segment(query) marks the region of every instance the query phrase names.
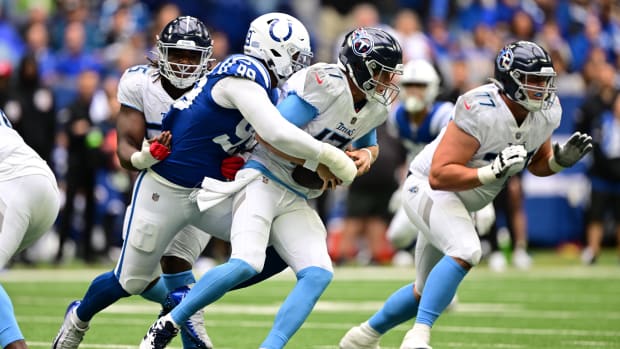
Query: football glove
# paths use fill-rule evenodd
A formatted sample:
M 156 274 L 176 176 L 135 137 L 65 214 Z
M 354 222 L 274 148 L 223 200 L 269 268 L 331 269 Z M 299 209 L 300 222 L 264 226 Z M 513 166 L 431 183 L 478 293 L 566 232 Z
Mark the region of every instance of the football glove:
M 497 156 L 492 163 L 484 167 L 478 168 L 478 178 L 482 184 L 487 184 L 495 181 L 505 176 L 513 166 L 517 166 L 523 164 L 527 156 L 527 152 L 523 145 L 512 145 L 503 149 Z
M 224 177 L 228 180 L 234 180 L 237 172 L 243 167 L 245 163 L 245 159 L 240 156 L 230 156 L 222 160 L 221 168 L 221 172 Z
M 575 132 L 564 145 L 560 145 L 556 142 L 553 146 L 553 154 L 549 161 L 549 166 L 551 170 L 557 173 L 568 167 L 572 167 L 576 163 L 590 151 L 592 150 L 592 137 L 585 133 Z
M 148 168 L 165 159 L 171 152 L 169 148 L 155 140 L 149 143 L 149 141 L 145 140 L 143 142 L 141 151 L 134 152 L 130 158 L 131 163 L 136 169 L 140 170 Z

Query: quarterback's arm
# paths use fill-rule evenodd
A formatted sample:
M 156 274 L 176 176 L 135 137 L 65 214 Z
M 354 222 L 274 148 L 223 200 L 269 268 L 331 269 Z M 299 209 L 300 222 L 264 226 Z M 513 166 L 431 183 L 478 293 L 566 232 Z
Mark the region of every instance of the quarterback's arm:
M 373 129 L 352 144 L 352 149 L 348 150 L 347 153 L 354 161 L 358 170 L 357 176 L 367 173 L 378 157 L 379 153 L 379 148 L 377 141 L 376 129 Z
M 429 183 L 431 187 L 436 190 L 455 191 L 461 191 L 471 189 L 481 185 L 478 175 L 478 169 L 472 168 L 466 166 L 480 146 L 478 140 L 461 129 L 452 120 L 447 125 L 445 133 L 438 145 L 433 157 L 429 177 Z
M 555 174 L 551 169 L 549 165 L 549 160 L 553 155 L 550 138 L 548 138 L 539 148 L 532 158 L 528 166 L 528 170 L 533 174 L 537 176 L 549 176 Z

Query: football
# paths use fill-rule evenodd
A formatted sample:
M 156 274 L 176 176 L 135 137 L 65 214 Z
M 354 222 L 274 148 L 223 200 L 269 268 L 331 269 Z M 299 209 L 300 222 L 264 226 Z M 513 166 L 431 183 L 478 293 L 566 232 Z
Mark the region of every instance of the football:
M 323 181 L 315 171 L 312 171 L 298 164 L 292 172 L 292 178 L 299 184 L 307 188 L 312 189 L 321 189 L 323 185 Z

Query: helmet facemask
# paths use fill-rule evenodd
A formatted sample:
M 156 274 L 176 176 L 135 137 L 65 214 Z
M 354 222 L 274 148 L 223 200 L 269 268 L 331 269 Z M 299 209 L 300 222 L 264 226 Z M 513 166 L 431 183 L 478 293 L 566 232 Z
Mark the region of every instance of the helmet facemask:
M 192 86 L 195 82 L 208 72 L 210 62 L 214 60 L 210 58 L 212 54 L 212 46 L 204 47 L 196 46 L 193 41 L 180 40 L 176 43 L 165 43 L 158 39 L 157 46 L 158 62 L 160 74 L 168 80 L 175 87 L 179 89 L 185 89 Z M 184 59 L 189 63 L 180 62 Z M 191 60 L 186 58 L 191 56 Z
M 556 74 L 553 68 L 547 67 L 543 67 L 540 72 L 526 72 L 516 69 L 510 72 L 509 75 L 514 81 L 518 88 L 514 93 L 514 100 L 531 112 L 550 109 L 555 100 L 557 88 L 555 84 L 555 80 Z
M 357 79 L 353 79 L 353 80 L 357 87 L 364 92 L 369 99 L 373 99 L 386 106 L 392 103 L 399 95 L 400 89 L 394 82 L 394 77 L 397 75 L 402 75 L 403 71 L 402 64 L 398 64 L 393 68 L 382 64 L 374 60 L 364 62 L 368 70 L 370 78 L 365 81 L 362 86 L 358 86 Z
M 278 81 L 278 85 L 280 85 L 286 81 L 292 74 L 305 68 L 310 65 L 313 54 L 312 52 L 296 46 L 297 45 L 290 44 L 286 46 L 285 51 L 286 53 L 284 57 L 278 50 L 271 49 L 271 54 L 264 54 L 267 58 L 267 64 L 277 77 Z

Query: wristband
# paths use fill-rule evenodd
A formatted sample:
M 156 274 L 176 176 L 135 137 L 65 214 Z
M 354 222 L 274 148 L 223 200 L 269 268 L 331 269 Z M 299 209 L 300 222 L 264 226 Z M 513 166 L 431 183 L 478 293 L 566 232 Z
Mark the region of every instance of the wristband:
M 549 168 L 554 172 L 556 173 L 560 172 L 566 168 L 564 167 L 557 163 L 557 162 L 554 157 L 555 156 L 551 156 L 548 161 Z
M 148 152 L 138 151 L 132 154 L 130 158 L 130 163 L 131 161 L 132 166 L 139 170 L 146 169 L 144 168 L 149 168 L 160 161 L 156 159 Z
M 364 150 L 368 152 L 370 161 L 371 166 L 372 165 L 374 161 L 373 156 L 373 155 L 370 149 L 366 148 L 362 148 L 359 150 Z
M 477 175 L 479 180 L 483 185 L 491 183 L 497 180 L 497 178 L 494 173 L 492 169 L 492 165 L 488 165 L 477 169 Z

